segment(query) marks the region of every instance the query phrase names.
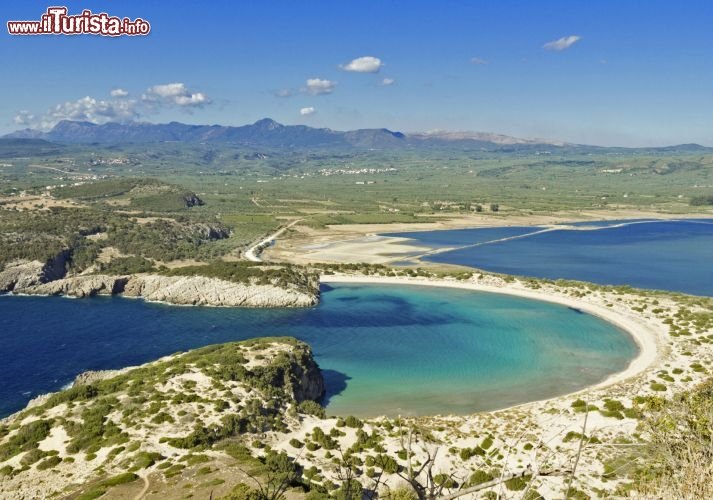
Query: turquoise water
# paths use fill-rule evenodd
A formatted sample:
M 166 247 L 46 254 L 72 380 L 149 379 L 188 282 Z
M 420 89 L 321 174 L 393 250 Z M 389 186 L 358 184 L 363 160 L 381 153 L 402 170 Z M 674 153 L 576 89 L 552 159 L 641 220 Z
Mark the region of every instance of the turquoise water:
M 119 298 L 67 299 L 52 297 L 0 297 L 0 417 L 20 409 L 35 395 L 60 389 L 82 371 L 115 368 L 143 363 L 177 351 L 256 336 L 291 335 L 310 343 L 326 378 L 328 413 L 346 415 L 465 413 L 495 409 L 570 392 L 605 379 L 608 375 L 623 370 L 638 351 L 631 337 L 600 319 L 563 306 L 502 295 L 459 290 L 409 286 L 367 286 L 341 285 L 323 286 L 321 305 L 312 309 L 242 309 L 177 307 Z
M 429 256 L 426 260 L 474 267 L 493 272 L 553 279 L 573 279 L 608 285 L 629 285 L 640 288 L 667 290 L 699 295 L 713 296 L 713 219 L 673 221 L 613 221 L 578 223 L 578 229 L 559 229 L 543 233 L 541 227 L 517 227 L 472 229 L 445 231 L 398 233 L 393 236 L 408 237 L 423 245 L 435 248 L 458 246 L 462 248 Z M 519 238 L 502 240 L 514 236 Z

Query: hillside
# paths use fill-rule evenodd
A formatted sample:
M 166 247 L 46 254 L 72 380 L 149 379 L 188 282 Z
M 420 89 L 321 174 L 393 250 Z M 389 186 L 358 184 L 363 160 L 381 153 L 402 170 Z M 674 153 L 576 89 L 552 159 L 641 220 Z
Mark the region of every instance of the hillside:
M 183 477 L 196 477 L 194 492 L 208 494 L 214 490 L 226 492 L 240 475 L 240 468 L 261 469 L 266 465 L 253 456 L 245 444 L 250 437 L 257 439 L 266 432 L 284 432 L 296 422 L 322 410 L 315 402 L 324 392 L 324 382 L 308 346 L 291 338 L 263 338 L 255 340 L 212 346 L 168 357 L 142 367 L 114 372 L 89 372 L 77 378 L 71 389 L 39 398 L 0 426 L 0 495 L 4 498 L 44 498 L 54 495 L 80 495 L 73 498 L 95 498 L 108 492 L 114 498 L 137 494 L 144 483 L 170 492 L 172 498 L 181 489 L 170 484 Z M 206 452 L 194 452 L 198 447 Z

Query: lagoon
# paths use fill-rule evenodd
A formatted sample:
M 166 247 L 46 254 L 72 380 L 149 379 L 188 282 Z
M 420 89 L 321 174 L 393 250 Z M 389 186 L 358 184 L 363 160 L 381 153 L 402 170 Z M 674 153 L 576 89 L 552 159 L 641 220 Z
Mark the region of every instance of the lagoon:
M 310 344 L 326 378 L 328 393 L 325 401 L 329 414 L 362 416 L 387 415 L 462 414 L 496 409 L 568 393 L 596 383 L 626 368 L 639 349 L 629 335 L 603 320 L 568 307 L 511 296 L 462 290 L 398 285 L 323 284 L 321 304 L 312 309 L 258 309 L 179 307 L 121 298 L 68 299 L 56 297 L 0 296 L 0 417 L 20 409 L 34 396 L 62 388 L 81 372 L 141 364 L 175 352 L 212 344 L 259 336 L 292 335 Z
M 609 221 L 576 223 L 560 227 L 504 227 L 401 233 L 386 235 L 410 238 L 418 245 L 433 248 L 459 247 L 457 249 L 427 256 L 424 260 L 473 267 L 492 272 L 541 278 L 578 280 L 607 285 L 628 285 L 639 288 L 665 290 L 713 297 L 713 219 L 692 219 L 688 220 L 663 220 Z

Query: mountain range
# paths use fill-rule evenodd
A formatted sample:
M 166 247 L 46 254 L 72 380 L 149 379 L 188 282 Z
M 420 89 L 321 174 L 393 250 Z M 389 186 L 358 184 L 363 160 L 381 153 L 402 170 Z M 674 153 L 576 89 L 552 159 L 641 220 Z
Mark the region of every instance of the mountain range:
M 59 122 L 50 130 L 46 132 L 30 129 L 21 130 L 5 135 L 4 138 L 23 139 L 42 139 L 53 142 L 66 143 L 93 143 L 108 144 L 164 142 L 232 143 L 253 146 L 287 148 L 322 147 L 370 148 L 381 149 L 457 144 L 470 147 L 487 147 L 507 145 L 531 145 L 538 144 L 562 146 L 564 143 L 520 139 L 508 136 L 484 133 L 434 131 L 420 134 L 406 134 L 386 129 L 361 129 L 349 131 L 337 131 L 326 128 L 315 128 L 303 125 L 284 125 L 266 117 L 254 123 L 242 126 L 200 125 L 191 125 L 175 122 L 160 124 L 141 122 L 95 124 L 88 122 L 63 120 Z
M 510 150 L 569 149 L 598 148 L 594 146 L 585 146 L 556 141 L 533 139 L 524 139 L 492 133 L 435 131 L 407 134 L 382 128 L 376 129 L 360 129 L 349 131 L 337 131 L 326 128 L 315 128 L 304 125 L 283 125 L 267 117 L 252 124 L 240 126 L 205 125 L 192 125 L 175 122 L 160 124 L 141 122 L 95 124 L 90 122 L 65 120 L 58 123 L 50 130 L 46 132 L 30 129 L 21 130 L 5 135 L 4 139 L 40 139 L 56 143 L 93 144 L 115 144 L 169 142 L 196 143 L 221 143 L 255 147 L 282 149 L 310 149 L 314 148 L 345 149 L 400 149 L 441 148 L 480 149 L 506 151 Z M 646 148 L 660 151 L 664 149 L 690 152 L 705 151 L 710 149 L 694 144 L 662 148 Z

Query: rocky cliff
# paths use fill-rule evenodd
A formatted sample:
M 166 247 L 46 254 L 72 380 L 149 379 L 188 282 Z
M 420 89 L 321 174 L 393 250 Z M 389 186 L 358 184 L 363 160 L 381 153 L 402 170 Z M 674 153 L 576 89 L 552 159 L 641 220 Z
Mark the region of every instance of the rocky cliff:
M 290 383 L 292 390 L 292 396 L 298 403 L 307 400 L 318 401 L 323 397 L 326 391 L 325 383 L 320 370 L 314 358 L 310 347 L 305 344 L 300 344 L 292 350 L 293 360 L 290 366 Z
M 56 279 L 48 281 L 46 275 L 46 265 L 36 261 L 13 263 L 0 272 L 0 292 L 10 292 L 32 295 L 60 295 L 81 298 L 99 295 L 122 295 L 128 297 L 138 297 L 150 301 L 158 301 L 172 304 L 238 307 L 310 307 L 316 305 L 319 299 L 319 281 L 307 280 L 308 285 L 304 287 L 271 284 L 241 283 L 215 278 L 196 276 L 133 275 L 128 276 L 86 275 Z
M 16 289 L 28 288 L 43 283 L 43 263 L 36 261 L 16 261 L 10 263 L 5 266 L 4 270 L 0 271 L 0 293 L 10 292 Z
M 201 305 L 247 307 L 308 307 L 316 305 L 318 301 L 318 288 L 305 291 L 273 285 L 245 284 L 198 276 L 183 277 L 175 276 L 147 275 L 132 277 L 126 284 L 122 295 L 133 297 L 142 297 L 150 301 L 158 301 L 183 305 Z
M 0 293 L 10 292 L 15 290 L 28 288 L 59 279 L 65 276 L 66 271 L 65 266 L 68 256 L 67 252 L 61 252 L 53 258 L 44 263 L 39 261 L 19 260 L 11 262 L 5 265 L 4 269 L 0 270 Z
M 126 284 L 130 278 L 128 277 L 119 277 L 103 275 L 88 275 L 60 279 L 45 283 L 35 284 L 25 287 L 16 286 L 14 291 L 18 293 L 34 295 L 61 295 L 79 298 L 89 297 L 99 295 L 110 295 L 122 293 Z

